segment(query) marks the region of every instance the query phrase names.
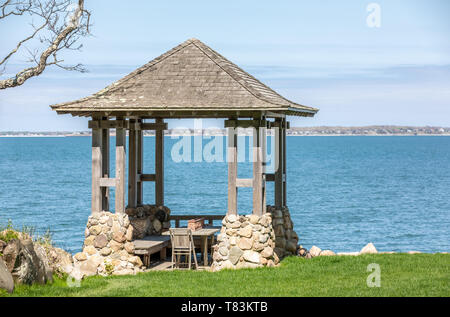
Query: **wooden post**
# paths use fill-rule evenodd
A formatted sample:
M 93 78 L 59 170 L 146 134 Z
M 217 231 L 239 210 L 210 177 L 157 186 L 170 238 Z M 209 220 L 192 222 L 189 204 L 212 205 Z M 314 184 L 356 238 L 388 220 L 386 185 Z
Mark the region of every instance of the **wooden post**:
M 142 175 L 143 173 L 143 131 L 138 129 L 137 134 L 137 174 Z M 137 205 L 142 205 L 143 203 L 143 182 L 139 180 L 138 179 L 137 186 Z M 138 122 L 142 122 L 142 120 L 138 120 Z
M 92 194 L 91 209 L 92 213 L 98 212 L 102 212 L 102 191 L 100 185 L 100 180 L 102 177 L 102 133 L 100 128 L 93 128 L 92 131 Z
M 126 158 L 126 130 L 122 124 L 122 128 L 116 128 L 116 161 L 115 166 L 116 170 L 115 175 L 116 182 L 115 191 L 115 213 L 121 213 L 125 212 L 125 180 Z M 116 119 L 119 120 L 119 118 Z
M 164 205 L 164 129 L 157 129 L 155 132 L 155 197 L 156 205 L 160 206 Z M 156 123 L 164 124 L 163 119 L 157 118 Z
M 283 120 L 283 125 L 282 136 L 283 140 L 282 145 L 283 143 L 282 160 L 283 164 L 282 162 L 283 170 L 282 168 L 283 174 L 283 206 L 287 206 L 287 191 L 286 187 L 287 183 L 286 170 L 286 146 L 287 144 L 286 139 L 287 121 L 285 117 Z
M 264 173 L 263 162 L 263 140 L 265 127 L 257 126 L 253 131 L 253 214 L 260 216 L 264 213 L 265 193 L 265 182 L 263 178 Z
M 284 192 L 283 185 L 283 160 L 284 154 L 283 156 L 284 140 L 282 130 L 284 130 L 282 126 L 283 122 L 282 118 L 278 118 L 274 121 L 278 123 L 275 129 L 275 182 L 274 186 L 275 204 L 276 207 L 280 207 L 284 204 L 283 193 Z
M 130 120 L 129 139 L 129 148 L 128 179 L 128 206 L 132 208 L 137 207 L 137 138 L 136 136 L 137 132 L 134 126 L 135 120 Z
M 109 128 L 101 128 L 102 140 L 102 178 L 109 178 L 110 172 L 110 137 Z M 102 203 L 102 210 L 109 211 L 109 187 L 101 187 Z M 101 120 L 107 120 L 106 117 Z
M 237 214 L 237 188 L 236 184 L 237 174 L 237 128 L 230 127 L 228 130 L 228 145 L 227 150 L 228 172 L 228 207 L 227 214 Z
M 259 129 L 261 129 L 261 152 L 262 172 L 261 179 L 262 185 L 261 183 L 262 189 L 262 214 L 266 213 L 266 180 L 265 176 L 266 172 L 266 165 L 267 161 L 266 154 L 267 138 L 266 131 L 267 133 L 266 126 L 263 127 Z

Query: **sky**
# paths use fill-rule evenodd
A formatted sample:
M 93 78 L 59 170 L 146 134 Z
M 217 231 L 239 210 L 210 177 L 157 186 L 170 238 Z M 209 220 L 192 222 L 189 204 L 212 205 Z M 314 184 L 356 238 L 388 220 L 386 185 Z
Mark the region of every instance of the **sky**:
M 450 0 L 329 1 L 235 1 L 148 1 L 86 0 L 86 6 L 92 13 L 92 36 L 82 39 L 83 47 L 81 52 L 68 52 L 62 56 L 67 63 L 83 63 L 90 72 L 84 74 L 64 71 L 50 67 L 39 77 L 29 80 L 22 86 L 0 91 L 0 131 L 72 131 L 87 130 L 87 119 L 57 114 L 50 110 L 48 105 L 80 98 L 94 93 L 187 39 L 196 37 L 289 99 L 299 103 L 319 108 L 319 113 L 313 118 L 290 118 L 291 126 L 306 126 L 419 125 L 450 126 L 450 18 Z M 0 22 L 0 59 L 30 30 L 29 17 L 11 17 Z M 11 61 L 1 79 L 11 75 L 25 63 L 27 56 L 24 50 Z M 171 120 L 168 127 L 192 127 L 191 120 Z M 204 121 L 204 127 L 224 127 L 219 120 Z

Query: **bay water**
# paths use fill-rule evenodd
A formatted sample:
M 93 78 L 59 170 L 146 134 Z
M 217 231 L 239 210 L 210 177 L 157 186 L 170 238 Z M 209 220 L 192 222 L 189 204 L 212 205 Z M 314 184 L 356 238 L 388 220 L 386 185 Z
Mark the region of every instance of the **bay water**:
M 314 245 L 337 252 L 358 251 L 368 242 L 373 242 L 378 250 L 403 252 L 411 250 L 426 252 L 450 251 L 450 136 L 309 136 L 305 137 L 287 136 L 287 198 L 295 230 L 299 236 L 299 243 L 308 248 Z M 0 225 L 5 226 L 10 219 L 16 227 L 34 226 L 39 234 L 50 229 L 57 245 L 73 253 L 81 250 L 86 222 L 90 214 L 91 182 L 91 137 L 6 137 L 0 139 Z M 196 162 L 192 156 L 191 162 L 179 161 L 173 155 L 174 147 L 181 139 L 165 136 L 165 204 L 176 214 L 225 214 L 227 206 L 227 165 L 225 161 Z M 144 137 L 144 173 L 154 173 L 154 137 Z M 240 188 L 238 196 L 239 214 L 251 213 L 252 192 L 250 188 Z M 154 203 L 154 185 L 149 182 L 144 184 L 144 203 Z M 247 162 L 239 163 L 238 177 L 243 178 L 252 177 L 251 163 Z M 267 183 L 267 204 L 273 204 L 273 184 Z M 111 173 L 114 178 L 114 146 L 111 150 L 112 159 Z M 223 140 L 223 158 L 227 154 Z M 111 137 L 111 145 L 116 143 Z M 206 139 L 204 145 L 211 141 Z

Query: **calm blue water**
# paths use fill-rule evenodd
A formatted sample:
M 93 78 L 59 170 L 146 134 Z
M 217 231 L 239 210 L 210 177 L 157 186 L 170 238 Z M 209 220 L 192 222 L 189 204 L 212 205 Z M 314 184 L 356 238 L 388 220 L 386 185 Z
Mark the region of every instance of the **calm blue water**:
M 288 137 L 288 203 L 301 244 L 309 248 L 313 244 L 336 251 L 357 251 L 368 242 L 373 242 L 379 250 L 436 252 L 450 250 L 449 226 L 450 222 L 450 137 L 356 137 Z M 90 213 L 91 150 L 89 137 L 71 137 L 67 138 L 0 138 L 0 224 L 5 224 L 10 218 L 16 226 L 33 225 L 41 232 L 50 228 L 58 245 L 72 252 L 80 250 L 83 241 L 85 224 Z M 166 169 L 165 182 L 166 204 L 175 214 L 190 213 L 225 213 L 227 201 L 227 163 L 175 163 L 171 158 L 170 152 L 176 140 L 166 137 Z M 154 137 L 145 137 L 145 173 L 153 173 L 153 159 Z M 244 214 L 251 210 L 251 189 L 239 189 L 239 210 Z M 154 186 L 147 182 L 144 186 L 145 202 L 154 203 Z M 250 177 L 251 171 L 248 163 L 241 163 L 239 167 L 239 177 Z M 273 203 L 273 187 L 269 184 L 267 203 Z

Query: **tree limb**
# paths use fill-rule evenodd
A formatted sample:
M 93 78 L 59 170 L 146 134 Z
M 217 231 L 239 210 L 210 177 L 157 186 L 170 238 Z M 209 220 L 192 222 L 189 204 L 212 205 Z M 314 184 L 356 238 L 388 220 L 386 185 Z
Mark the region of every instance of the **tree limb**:
M 26 42 L 34 38 L 45 28 L 51 36 L 42 35 L 39 39 L 41 43 L 47 43 L 47 47 L 40 53 L 32 53 L 28 50 L 32 57 L 30 60 L 34 62 L 35 66 L 23 69 L 8 79 L 0 80 L 0 89 L 10 88 L 22 85 L 25 81 L 33 77 L 38 76 L 44 71 L 47 66 L 54 65 L 67 70 L 85 71 L 80 64 L 73 66 L 66 66 L 59 64 L 63 61 L 57 58 L 57 53 L 64 49 L 80 49 L 81 45 L 74 47 L 80 36 L 85 36 L 89 33 L 90 13 L 84 9 L 84 0 L 78 0 L 78 5 L 73 13 L 67 13 L 65 17 L 62 13 L 69 8 L 70 0 L 63 0 L 61 1 L 53 0 L 45 2 L 35 0 L 31 2 L 32 6 L 27 8 L 27 12 L 34 16 L 39 16 L 43 18 L 44 22 L 41 26 L 37 27 L 31 35 L 20 41 L 14 49 L 10 52 L 0 61 L 0 65 L 5 64 L 11 56 L 15 54 L 21 47 Z M 16 8 L 19 2 L 14 2 L 15 10 L 7 12 L 6 7 L 13 4 L 9 0 L 0 5 L 0 18 L 12 14 L 11 12 L 23 12 Z M 61 18 L 65 18 L 66 23 L 60 24 Z M 53 62 L 47 60 L 53 56 Z

